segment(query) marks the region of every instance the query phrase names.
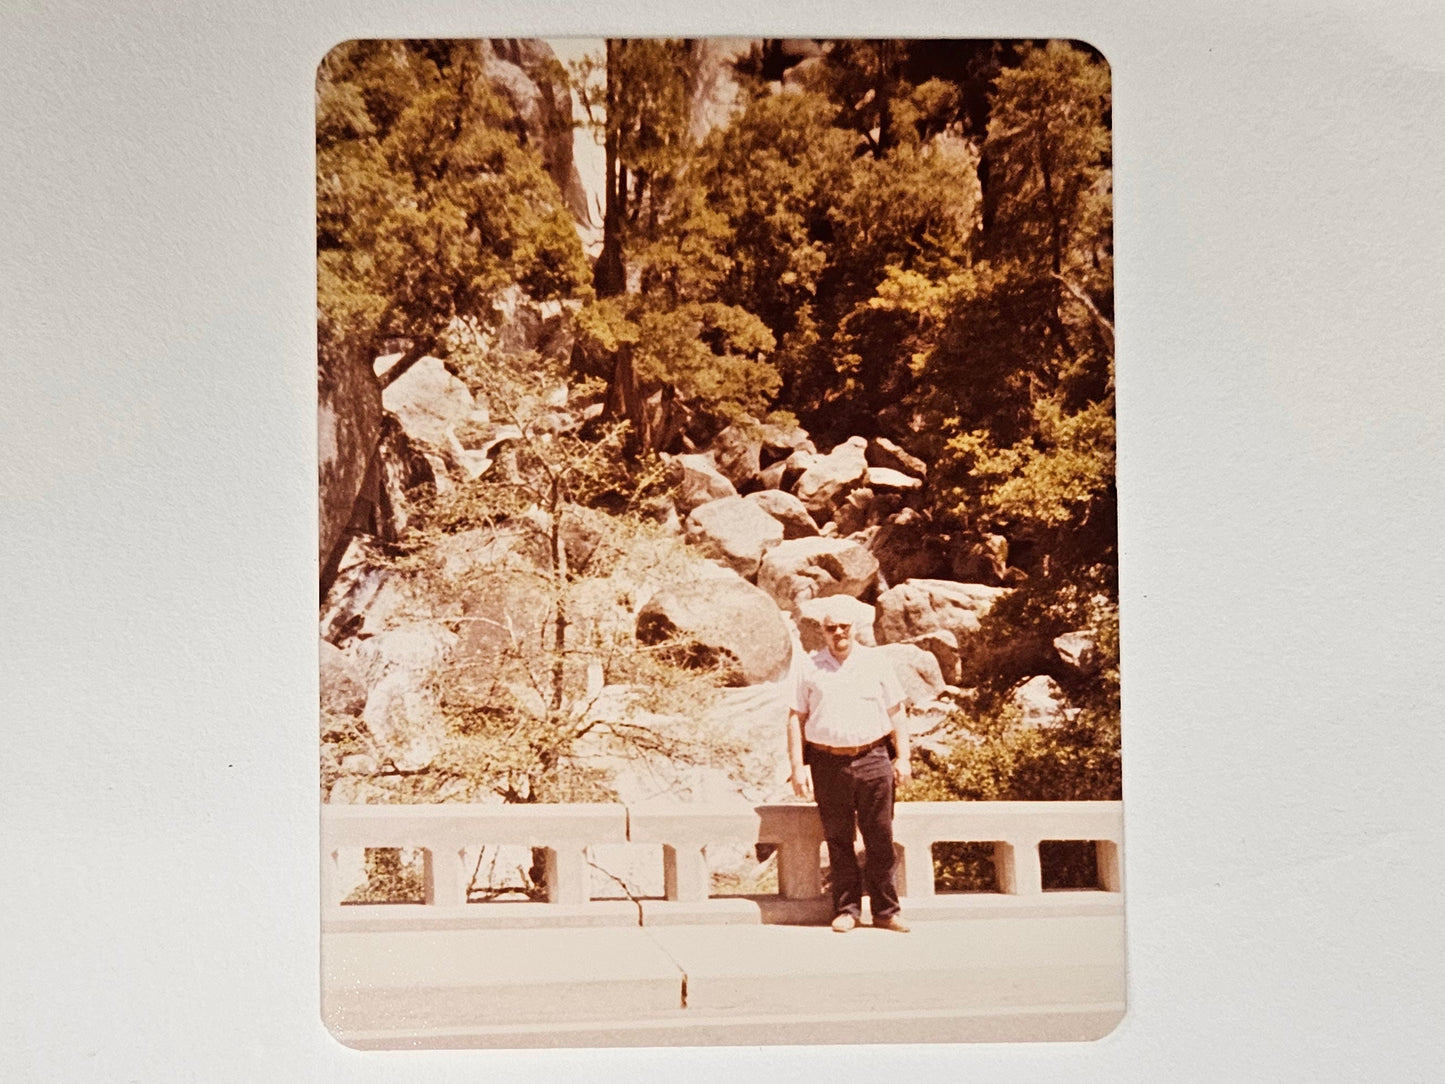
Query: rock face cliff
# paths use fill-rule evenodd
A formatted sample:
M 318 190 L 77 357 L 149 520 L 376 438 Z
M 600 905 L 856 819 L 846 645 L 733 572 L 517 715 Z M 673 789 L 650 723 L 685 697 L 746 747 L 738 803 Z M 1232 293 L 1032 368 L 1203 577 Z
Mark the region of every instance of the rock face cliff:
M 518 119 L 518 133 L 524 145 L 537 147 L 544 166 L 562 194 L 569 210 L 579 223 L 590 224 L 586 193 L 574 161 L 573 148 L 574 119 L 565 71 L 549 44 L 533 39 L 490 39 L 479 44 L 486 70 L 494 85 L 508 100 Z
M 718 37 L 694 39 L 688 44 L 694 75 L 689 92 L 689 133 L 694 140 L 702 140 L 711 130 L 726 124 L 737 103 L 739 88 L 734 69 L 737 60 L 748 54 L 756 39 Z

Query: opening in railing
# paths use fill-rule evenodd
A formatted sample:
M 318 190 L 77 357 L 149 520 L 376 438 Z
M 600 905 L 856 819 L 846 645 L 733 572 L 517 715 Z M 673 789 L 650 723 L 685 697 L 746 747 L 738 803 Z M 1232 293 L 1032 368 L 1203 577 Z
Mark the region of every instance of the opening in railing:
M 345 904 L 419 904 L 427 902 L 426 886 L 428 855 L 424 848 L 383 847 L 379 848 L 342 848 L 338 855 L 345 894 L 341 902 Z
M 719 898 L 761 896 L 774 896 L 778 895 L 777 845 L 773 843 L 756 843 L 750 845 L 733 841 L 708 844 L 703 847 L 703 854 L 710 878 L 709 896 Z
M 1043 890 L 1100 890 L 1104 887 L 1100 875 L 1097 842 L 1084 840 L 1043 840 L 1038 846 Z
M 961 893 L 999 893 L 1000 888 L 996 862 L 996 844 L 992 842 L 954 841 L 943 841 L 932 844 L 931 852 L 935 892 L 942 894 Z
M 493 844 L 464 849 L 462 857 L 463 868 L 471 871 L 466 888 L 466 903 L 517 903 L 546 901 L 547 895 L 547 865 L 545 848 L 519 845 Z

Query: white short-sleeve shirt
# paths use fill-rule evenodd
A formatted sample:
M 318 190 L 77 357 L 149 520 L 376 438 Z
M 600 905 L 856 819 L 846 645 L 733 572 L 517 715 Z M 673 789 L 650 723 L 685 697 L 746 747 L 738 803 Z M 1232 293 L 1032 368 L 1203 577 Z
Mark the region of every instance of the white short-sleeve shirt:
M 890 662 L 883 653 L 855 644 L 845 661 L 840 662 L 826 648 L 814 653 L 798 669 L 792 707 L 803 719 L 803 737 L 810 743 L 837 748 L 853 747 L 874 742 L 892 731 L 890 711 L 904 702 L 904 695 Z

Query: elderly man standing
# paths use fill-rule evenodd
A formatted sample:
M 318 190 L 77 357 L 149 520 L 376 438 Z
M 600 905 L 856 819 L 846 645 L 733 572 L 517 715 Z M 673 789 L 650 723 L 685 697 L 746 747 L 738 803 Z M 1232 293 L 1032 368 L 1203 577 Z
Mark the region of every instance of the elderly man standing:
M 834 932 L 847 933 L 860 923 L 863 882 L 867 885 L 873 926 L 897 932 L 910 931 L 899 915 L 892 827 L 895 784 L 911 779 L 903 694 L 890 664 L 880 652 L 855 643 L 853 624 L 857 613 L 871 609 L 846 595 L 823 600 L 819 610 L 826 646 L 803 664 L 798 675 L 788 721 L 788 745 L 793 791 L 800 797 L 816 797 L 830 858 Z M 855 831 L 860 831 L 865 845 L 865 876 L 861 877 L 854 849 Z

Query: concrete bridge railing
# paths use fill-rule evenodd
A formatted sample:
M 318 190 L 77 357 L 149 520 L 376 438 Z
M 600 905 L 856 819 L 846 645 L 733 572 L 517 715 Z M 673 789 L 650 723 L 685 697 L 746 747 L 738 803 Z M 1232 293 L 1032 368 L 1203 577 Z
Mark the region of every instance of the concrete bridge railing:
M 710 898 L 710 877 L 703 853 L 707 845 L 767 843 L 777 846 L 778 900 L 771 921 L 796 921 L 817 911 L 826 918 L 820 861 L 822 829 L 815 805 L 798 803 L 750 806 L 674 806 L 663 809 L 633 808 L 615 804 L 326 806 L 322 814 L 323 904 L 328 928 L 402 928 L 406 926 L 635 924 L 639 921 L 747 921 L 719 916 L 747 901 Z M 945 842 L 992 843 L 999 894 L 1018 904 L 1047 905 L 1040 860 L 1042 841 L 1086 841 L 1094 844 L 1100 887 L 1107 907 L 1117 910 L 1121 886 L 1122 811 L 1119 802 L 899 802 L 894 816 L 901 891 L 912 911 L 935 901 L 932 845 Z M 418 848 L 424 853 L 424 904 L 341 904 L 337 857 L 343 848 Z M 491 844 L 544 849 L 548 903 L 469 904 L 466 897 L 472 872 L 467 849 Z M 661 844 L 665 902 L 640 910 L 629 901 L 591 901 L 587 849 L 592 846 L 627 843 Z

